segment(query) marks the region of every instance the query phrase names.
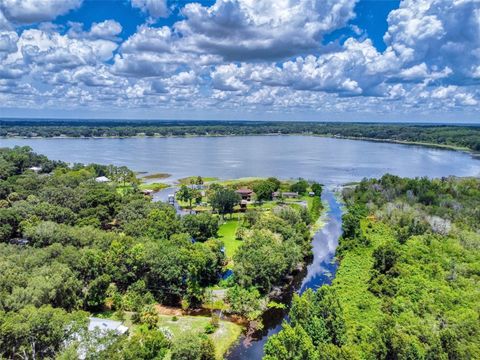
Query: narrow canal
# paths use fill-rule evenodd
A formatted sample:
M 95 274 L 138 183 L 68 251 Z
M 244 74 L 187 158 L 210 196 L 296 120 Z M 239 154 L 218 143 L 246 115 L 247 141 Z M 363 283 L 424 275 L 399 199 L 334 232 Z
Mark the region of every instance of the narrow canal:
M 297 275 L 290 291 L 286 294 L 282 300 L 285 304 L 290 304 L 294 292 L 301 293 L 310 288 L 315 289 L 325 284 L 329 284 L 334 277 L 337 265 L 334 260 L 335 252 L 341 232 L 342 222 L 342 210 L 341 205 L 337 200 L 334 193 L 330 190 L 325 189 L 322 195 L 322 200 L 328 204 L 328 211 L 326 215 L 326 223 L 314 236 L 312 242 L 313 257 L 312 261 L 305 270 Z M 264 315 L 264 329 L 250 336 L 243 336 L 237 345 L 232 348 L 227 358 L 229 360 L 261 360 L 264 354 L 263 348 L 269 337 L 279 332 L 283 321 L 287 319 L 288 309 L 270 309 Z

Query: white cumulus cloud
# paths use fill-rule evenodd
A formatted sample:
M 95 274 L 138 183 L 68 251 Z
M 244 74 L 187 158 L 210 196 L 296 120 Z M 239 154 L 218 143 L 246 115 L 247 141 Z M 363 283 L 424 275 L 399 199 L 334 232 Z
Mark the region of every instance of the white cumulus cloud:
M 2 18 L 6 19 L 11 22 L 17 24 L 29 24 L 53 20 L 59 15 L 63 15 L 74 9 L 79 8 L 83 0 L 0 0 L 0 25 L 4 20 Z

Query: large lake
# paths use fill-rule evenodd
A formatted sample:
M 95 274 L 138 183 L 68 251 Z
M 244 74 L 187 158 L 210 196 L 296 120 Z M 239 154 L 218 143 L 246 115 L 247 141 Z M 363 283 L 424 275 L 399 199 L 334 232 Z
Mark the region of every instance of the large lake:
M 330 185 L 357 181 L 365 177 L 378 177 L 386 173 L 411 177 L 420 176 L 439 177 L 451 175 L 464 176 L 480 176 L 480 161 L 467 153 L 416 146 L 364 141 L 307 136 L 232 136 L 228 137 L 151 138 L 101 139 L 0 139 L 0 146 L 28 145 L 36 151 L 54 159 L 73 162 L 125 165 L 134 170 L 152 173 L 163 172 L 172 174 L 172 180 L 192 175 L 211 176 L 224 179 L 253 176 L 276 176 L 282 178 L 296 178 L 301 177 L 311 180 L 317 180 Z

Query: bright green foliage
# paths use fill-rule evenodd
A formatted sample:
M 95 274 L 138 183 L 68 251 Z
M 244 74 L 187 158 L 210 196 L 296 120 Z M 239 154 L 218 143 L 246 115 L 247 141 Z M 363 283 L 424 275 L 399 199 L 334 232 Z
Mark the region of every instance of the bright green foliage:
M 234 271 L 235 277 L 239 284 L 244 287 L 256 286 L 264 293 L 268 292 L 272 287 L 276 283 L 289 273 L 298 262 L 302 259 L 299 247 L 289 247 L 287 243 L 282 240 L 281 236 L 270 231 L 262 228 L 262 230 L 255 230 L 247 236 L 234 258 Z
M 248 288 L 252 286 L 256 287 L 264 294 L 269 292 L 273 286 L 278 284 L 310 253 L 310 240 L 308 228 L 299 211 L 291 207 L 280 207 L 272 209 L 272 213 L 256 214 L 253 227 L 247 219 L 246 225 L 251 226 L 251 230 L 245 233 L 242 243 L 234 257 L 234 272 L 236 282 L 242 286 Z
M 263 304 L 262 298 L 258 290 L 254 288 L 247 289 L 239 286 L 235 286 L 227 290 L 229 291 L 227 293 L 226 299 L 230 306 L 229 311 L 234 314 L 237 314 L 246 318 L 251 321 L 256 319 L 262 314 Z
M 258 201 L 263 201 L 272 200 L 272 193 L 278 189 L 279 184 L 275 181 L 265 180 L 266 181 L 261 181 L 254 184 L 253 190 L 255 193 L 256 197 Z
M 213 209 L 223 216 L 226 214 L 230 214 L 233 212 L 234 206 L 238 205 L 240 201 L 240 197 L 234 190 L 227 188 L 222 187 L 218 185 L 213 192 L 209 199 Z
M 50 306 L 44 306 L 37 308 L 32 306 L 28 306 L 17 312 L 0 312 L 0 358 L 15 358 L 20 354 L 25 358 L 35 358 L 42 359 L 53 358 L 56 353 L 64 347 L 66 341 L 72 341 L 75 335 L 83 328 L 85 328 L 87 319 L 85 313 L 68 313 L 61 309 L 55 309 Z
M 192 206 L 192 201 L 200 197 L 201 198 L 199 191 L 193 188 L 182 185 L 178 191 L 177 190 L 176 197 L 181 201 L 188 202 L 190 207 Z M 196 180 L 192 179 L 192 181 L 194 184 Z
M 316 197 L 320 197 L 322 193 L 323 187 L 322 189 L 322 185 L 316 182 L 312 183 L 311 187 L 312 193 L 313 191 Z
M 158 312 L 157 311 L 153 305 L 146 305 L 142 310 L 140 314 L 140 319 L 141 323 L 146 325 L 148 329 L 152 330 L 156 328 L 159 320 Z
M 172 360 L 215 360 L 215 349 L 213 344 L 211 340 L 207 337 L 203 335 L 199 335 L 194 333 L 185 333 L 174 342 L 171 356 Z
M 314 360 L 318 358 L 316 350 L 311 339 L 301 325 L 298 325 L 293 328 L 289 324 L 284 324 L 283 329 L 279 334 L 272 335 L 271 337 L 265 346 L 265 353 L 264 360 Z
M 185 215 L 182 219 L 182 227 L 184 231 L 190 234 L 195 241 L 199 241 L 203 242 L 211 238 L 216 237 L 219 229 L 218 219 L 210 214 L 206 213 L 201 213 L 197 215 Z
M 336 295 L 321 305 L 339 310 L 327 312 L 338 329 L 344 329 L 342 341 L 328 339 L 331 327 L 314 316 L 316 307 L 313 293 L 306 292 L 303 296 L 294 299 L 290 315 L 293 325 L 301 324 L 304 329 L 300 333 L 306 332 L 314 345 L 320 342 L 318 355 L 324 358 L 375 359 L 480 359 L 479 277 L 480 251 L 479 223 L 480 183 L 479 179 L 402 179 L 388 174 L 379 180 L 364 180 L 354 189 L 345 189 L 344 196 L 348 211 L 343 218 L 343 235 L 339 249 L 340 265 L 331 287 L 322 287 L 315 296 L 330 288 Z M 272 349 L 271 354 L 282 349 L 281 344 Z
M 144 330 L 135 334 L 128 339 L 122 339 L 104 353 L 102 357 L 106 359 L 118 358 L 124 360 L 135 360 L 139 359 L 146 360 L 163 360 L 171 345 L 170 343 L 160 331 L 156 330 Z
M 312 221 L 315 221 L 320 217 L 322 209 L 323 209 L 323 205 L 320 197 L 316 196 L 311 200 L 311 205 L 309 209 L 309 213 L 311 217 Z
M 299 193 L 297 194 L 302 194 L 302 195 L 306 193 L 309 186 L 308 182 L 305 180 L 304 179 L 300 179 L 300 180 L 290 186 L 290 191 L 295 192 Z
M 299 325 L 303 327 L 312 340 L 313 344 L 317 346 L 322 343 L 332 343 L 336 345 L 342 345 L 345 341 L 345 336 L 346 332 L 342 306 L 340 304 L 337 293 L 334 288 L 325 285 L 316 292 L 309 290 L 305 292 L 302 296 L 295 295 L 290 313 L 290 316 L 292 325 Z

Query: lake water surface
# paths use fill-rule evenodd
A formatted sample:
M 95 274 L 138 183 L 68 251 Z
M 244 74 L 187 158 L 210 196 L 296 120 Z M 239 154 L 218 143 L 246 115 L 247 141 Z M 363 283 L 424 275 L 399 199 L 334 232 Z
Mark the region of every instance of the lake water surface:
M 362 179 L 364 177 L 379 177 L 388 172 L 396 175 L 412 177 L 419 176 L 439 177 L 451 175 L 464 176 L 480 176 L 480 161 L 465 153 L 417 146 L 365 141 L 305 136 L 234 136 L 226 137 L 156 138 L 96 139 L 0 139 L 0 146 L 28 145 L 36 151 L 51 158 L 71 162 L 125 165 L 134 170 L 152 173 L 163 172 L 172 174 L 171 180 L 193 175 L 212 176 L 224 179 L 253 176 L 276 176 L 282 178 L 303 178 L 320 181 L 325 184 L 341 184 Z

